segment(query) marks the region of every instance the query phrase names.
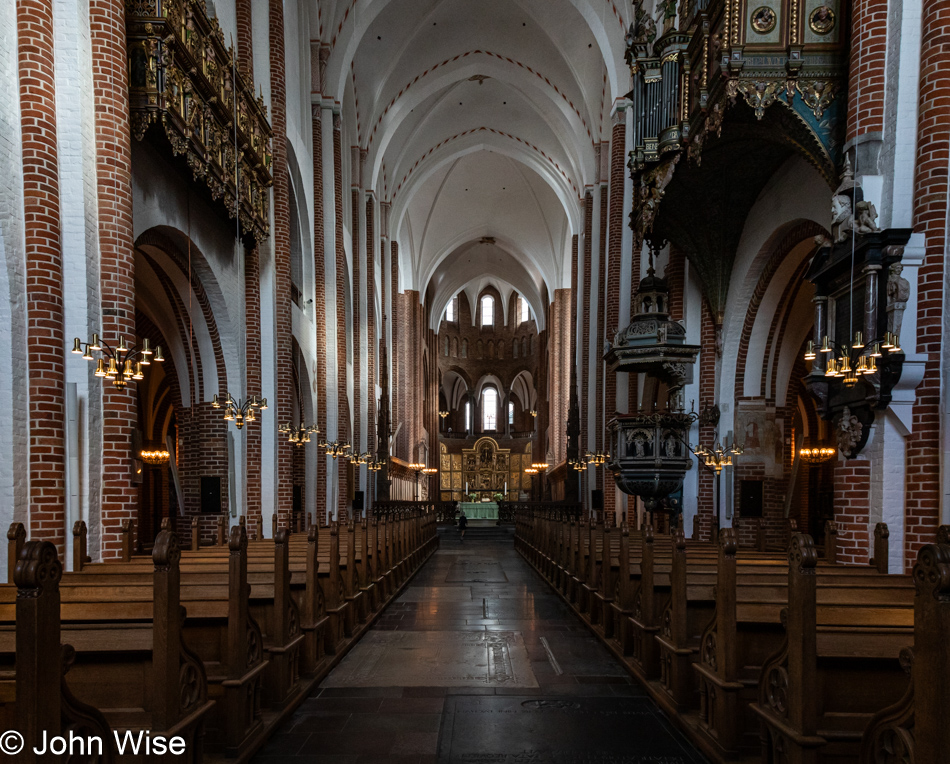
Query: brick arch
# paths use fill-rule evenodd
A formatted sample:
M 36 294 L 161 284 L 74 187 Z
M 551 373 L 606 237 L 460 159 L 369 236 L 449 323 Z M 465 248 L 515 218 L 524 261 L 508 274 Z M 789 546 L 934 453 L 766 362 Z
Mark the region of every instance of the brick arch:
M 164 270 L 142 247 L 151 246 L 162 251 L 178 268 L 180 273 L 188 279 L 195 298 L 207 326 L 213 350 L 220 390 L 210 392 L 225 392 L 227 388 L 227 375 L 220 335 L 211 301 L 205 283 L 206 279 L 215 280 L 209 268 L 199 268 L 196 263 L 206 264 L 202 252 L 192 242 L 191 249 L 192 262 L 190 272 L 188 266 L 188 256 L 174 239 L 173 234 L 188 240 L 185 234 L 179 230 L 162 226 L 152 228 L 142 233 L 135 242 L 136 249 L 148 257 L 155 271 L 160 274 Z M 200 361 L 200 352 L 196 361 Z
M 750 271 L 760 268 L 759 276 L 753 293 L 749 301 L 739 341 L 739 347 L 737 355 L 734 394 L 737 399 L 743 396 L 744 388 L 745 369 L 748 360 L 749 342 L 762 301 L 779 267 L 796 246 L 807 239 L 825 232 L 823 228 L 814 221 L 795 221 L 778 229 L 762 248 L 753 261 Z M 807 262 L 811 254 L 802 259 Z

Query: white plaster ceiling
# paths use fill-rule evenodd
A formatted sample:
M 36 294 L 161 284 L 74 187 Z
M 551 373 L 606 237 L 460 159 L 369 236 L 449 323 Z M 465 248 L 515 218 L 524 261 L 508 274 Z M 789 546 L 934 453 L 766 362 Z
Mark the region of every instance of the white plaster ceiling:
M 619 0 L 338 0 L 318 3 L 321 39 L 332 47 L 327 67 L 327 91 L 343 103 L 344 115 L 366 155 L 362 182 L 391 204 L 390 233 L 400 244 L 400 287 L 425 293 L 437 322 L 449 298 L 462 289 L 473 293 L 484 280 L 526 296 L 540 321 L 553 290 L 570 285 L 570 238 L 580 227 L 580 201 L 585 187 L 599 180 L 595 145 L 609 136 L 611 105 L 626 92 L 628 77 L 623 60 L 623 34 L 630 12 Z M 478 244 L 485 236 L 495 238 L 495 244 Z

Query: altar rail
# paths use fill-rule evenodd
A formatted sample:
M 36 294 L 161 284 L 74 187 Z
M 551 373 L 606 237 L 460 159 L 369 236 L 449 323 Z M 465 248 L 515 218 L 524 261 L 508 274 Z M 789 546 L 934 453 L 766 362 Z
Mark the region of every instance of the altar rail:
M 459 502 L 410 501 L 386 500 L 374 502 L 372 511 L 376 517 L 391 517 L 405 512 L 418 510 L 427 514 L 434 512 L 438 523 L 454 522 L 459 504 Z
M 579 503 L 540 501 L 519 501 L 515 502 L 503 501 L 498 503 L 499 509 L 499 518 L 500 522 L 514 523 L 516 518 L 517 514 L 530 515 L 543 515 L 558 519 L 575 518 L 579 517 L 583 510 L 583 505 Z

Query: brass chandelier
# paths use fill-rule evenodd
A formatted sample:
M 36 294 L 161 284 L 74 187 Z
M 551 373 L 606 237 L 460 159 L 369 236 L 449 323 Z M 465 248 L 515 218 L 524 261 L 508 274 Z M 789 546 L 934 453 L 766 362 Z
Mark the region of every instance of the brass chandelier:
M 225 411 L 223 417 L 224 421 L 233 421 L 239 430 L 248 422 L 253 422 L 257 420 L 257 413 L 267 409 L 267 399 L 254 395 L 244 400 L 236 399 L 228 391 L 226 399 L 223 403 Z M 223 406 L 218 394 L 214 394 L 211 406 L 217 409 Z
M 800 449 L 799 454 L 802 460 L 809 464 L 819 464 L 824 463 L 834 458 L 837 453 L 837 449 L 829 446 L 814 446 L 810 447 L 804 447 Z
M 691 449 L 696 456 L 709 468 L 718 476 L 724 467 L 733 466 L 733 456 L 740 456 L 743 452 L 743 448 L 735 443 L 730 447 L 727 442 L 726 447 L 717 442 L 716 446 L 712 449 L 708 449 L 701 445 Z
M 833 343 L 826 334 L 817 353 L 813 340 L 807 343 L 804 359 L 808 361 L 814 361 L 819 353 L 829 356 L 824 371 L 824 376 L 828 378 L 839 378 L 846 388 L 853 387 L 861 376 L 871 376 L 878 372 L 877 359 L 889 357 L 893 355 L 903 355 L 898 336 L 890 332 L 885 332 L 883 339 L 865 343 L 861 332 L 857 331 L 850 346 Z M 834 357 L 837 350 L 838 358 Z
M 278 427 L 278 432 L 288 436 L 288 441 L 298 447 L 302 446 L 307 443 L 311 442 L 311 436 L 320 432 L 316 425 L 311 425 L 307 426 L 303 425 L 296 426 L 289 424 L 285 424 Z
M 140 459 L 147 464 L 155 466 L 159 466 L 168 463 L 170 459 L 170 455 L 169 451 L 162 449 L 158 449 L 154 450 L 142 450 L 139 454 Z
M 137 381 L 144 378 L 143 367 L 150 365 L 153 359 L 156 363 L 164 362 L 161 346 L 156 346 L 155 351 L 151 350 L 148 339 L 144 338 L 141 346 L 135 345 L 131 348 L 125 345 L 124 338 L 120 337 L 117 345 L 114 349 L 94 333 L 91 342 L 83 343 L 78 337 L 74 339 L 72 353 L 81 355 L 83 359 L 90 361 L 96 360 L 95 376 L 112 381 L 113 385 L 118 388 L 123 388 L 131 381 Z M 96 351 L 99 355 L 98 360 L 92 355 Z
M 603 466 L 609 458 L 609 454 L 602 452 L 587 452 L 576 459 L 568 459 L 568 465 L 579 472 L 587 469 L 588 465 Z M 537 469 L 546 469 L 548 465 L 546 464 L 542 467 L 537 464 L 531 465 Z

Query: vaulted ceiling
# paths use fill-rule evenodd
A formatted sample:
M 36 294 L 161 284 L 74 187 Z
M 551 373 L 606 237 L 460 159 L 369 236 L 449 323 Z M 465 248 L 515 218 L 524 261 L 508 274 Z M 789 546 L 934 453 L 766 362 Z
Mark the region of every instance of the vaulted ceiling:
M 399 243 L 402 286 L 425 293 L 437 318 L 454 293 L 488 283 L 526 295 L 539 319 L 553 290 L 570 285 L 571 236 L 581 227 L 580 201 L 585 187 L 600 179 L 596 145 L 609 138 L 610 111 L 614 101 L 625 93 L 629 78 L 623 59 L 623 35 L 631 13 L 622 0 L 342 0 L 320 4 L 321 39 L 332 41 L 326 83 L 329 92 L 342 93 L 345 113 L 356 115 L 355 140 L 366 153 L 362 182 L 391 204 L 390 233 Z

